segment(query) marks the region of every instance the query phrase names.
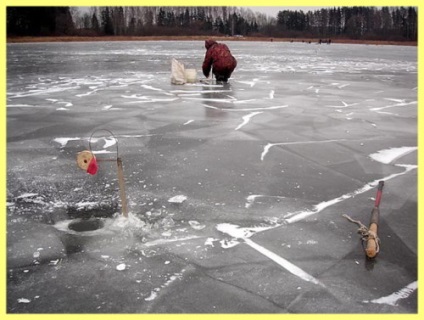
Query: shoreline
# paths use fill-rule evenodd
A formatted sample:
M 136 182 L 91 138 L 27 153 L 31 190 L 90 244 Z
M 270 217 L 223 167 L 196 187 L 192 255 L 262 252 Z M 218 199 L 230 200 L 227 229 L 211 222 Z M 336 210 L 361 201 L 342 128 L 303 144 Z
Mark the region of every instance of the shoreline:
M 237 37 L 215 36 L 97 36 L 93 37 L 85 36 L 58 36 L 34 37 L 24 36 L 22 37 L 8 37 L 6 40 L 7 43 L 29 43 L 34 42 L 38 43 L 43 42 L 85 42 L 108 41 L 203 41 L 209 38 L 219 41 L 241 41 L 264 42 L 302 42 L 306 43 L 317 44 L 320 38 L 284 38 L 262 37 Z M 417 41 L 394 41 L 372 40 L 359 40 L 331 38 L 331 44 L 355 44 L 378 45 L 418 46 Z M 324 40 L 328 38 L 323 38 Z

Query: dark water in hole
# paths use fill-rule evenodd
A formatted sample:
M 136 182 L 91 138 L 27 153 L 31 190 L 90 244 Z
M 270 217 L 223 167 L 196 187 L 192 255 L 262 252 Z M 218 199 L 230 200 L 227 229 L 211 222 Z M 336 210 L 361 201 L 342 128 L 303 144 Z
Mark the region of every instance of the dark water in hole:
M 79 232 L 92 231 L 102 228 L 104 226 L 104 222 L 102 220 L 96 219 L 94 220 L 81 220 L 75 221 L 70 223 L 68 227 L 71 230 Z
M 62 234 L 61 240 L 65 247 L 66 255 L 82 252 L 86 244 L 90 237 L 84 236 L 82 233 L 81 235 L 77 234 Z M 83 233 L 84 232 L 94 231 L 100 229 L 104 227 L 104 221 L 100 219 L 77 219 L 69 224 L 68 227 L 70 230 Z

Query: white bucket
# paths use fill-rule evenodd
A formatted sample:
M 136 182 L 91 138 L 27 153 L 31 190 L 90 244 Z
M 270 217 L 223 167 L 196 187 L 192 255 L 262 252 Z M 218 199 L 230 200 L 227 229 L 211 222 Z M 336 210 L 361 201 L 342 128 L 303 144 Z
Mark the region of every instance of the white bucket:
M 185 69 L 185 79 L 187 83 L 195 83 L 197 80 L 197 74 L 196 69 Z

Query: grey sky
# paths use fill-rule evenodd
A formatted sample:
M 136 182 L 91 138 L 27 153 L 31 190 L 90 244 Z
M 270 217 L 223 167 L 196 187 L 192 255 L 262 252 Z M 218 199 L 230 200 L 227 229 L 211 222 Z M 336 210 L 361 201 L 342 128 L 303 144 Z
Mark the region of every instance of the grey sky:
M 315 7 L 310 6 L 306 6 L 302 7 L 298 6 L 250 6 L 246 7 L 249 8 L 254 12 L 259 12 L 264 13 L 272 17 L 276 17 L 279 11 L 288 10 L 301 10 L 305 12 L 310 11 L 314 11 L 325 7 L 320 6 L 313 6 Z

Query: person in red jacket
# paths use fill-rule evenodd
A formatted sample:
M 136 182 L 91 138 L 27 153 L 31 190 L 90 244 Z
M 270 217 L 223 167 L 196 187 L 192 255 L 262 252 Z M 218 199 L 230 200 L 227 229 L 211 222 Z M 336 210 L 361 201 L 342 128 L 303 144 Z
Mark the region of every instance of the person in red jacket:
M 237 65 L 237 61 L 232 55 L 227 45 L 221 43 L 217 43 L 216 41 L 210 39 L 205 41 L 206 55 L 202 66 L 203 74 L 208 78 L 212 68 L 212 72 L 215 76 L 217 81 L 227 82 L 232 73 Z

